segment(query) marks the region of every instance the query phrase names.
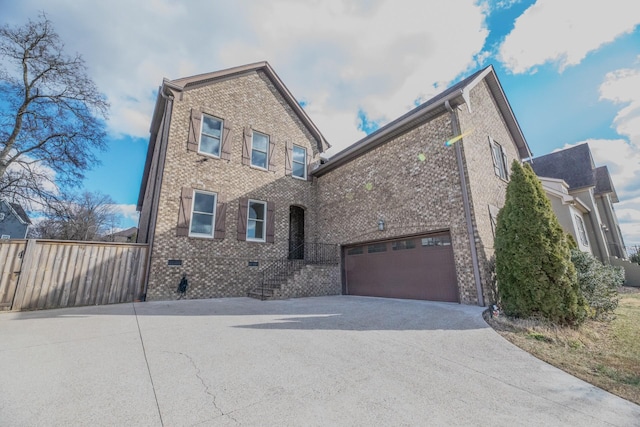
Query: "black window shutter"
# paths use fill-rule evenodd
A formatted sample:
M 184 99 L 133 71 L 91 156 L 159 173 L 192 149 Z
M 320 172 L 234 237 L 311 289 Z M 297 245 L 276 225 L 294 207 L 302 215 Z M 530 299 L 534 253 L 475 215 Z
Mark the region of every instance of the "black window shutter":
M 497 176 L 500 176 L 500 172 L 499 163 L 497 163 L 501 160 L 496 157 L 497 154 L 495 148 L 495 144 L 489 136 L 489 146 L 492 159 L 493 160 L 494 172 Z
M 501 156 L 502 156 L 502 160 L 504 167 L 504 177 L 505 179 L 509 179 L 509 166 L 506 153 L 504 149 L 504 147 L 500 146 Z
M 312 181 L 313 177 L 311 174 L 314 165 L 315 165 L 313 161 L 312 162 L 312 158 L 309 154 L 309 152 L 306 153 L 307 159 L 307 168 L 306 173 L 307 171 L 307 177 L 306 177 L 308 181 Z
M 198 109 L 193 108 L 191 111 L 189 131 L 187 145 L 187 151 L 198 151 L 198 146 L 200 137 L 200 133 L 202 116 L 202 112 Z
M 188 187 L 182 187 L 181 194 L 177 228 L 176 232 L 176 236 L 188 236 L 189 232 L 191 209 L 193 194 L 192 188 Z
M 242 161 L 242 165 L 250 165 L 251 159 L 251 154 L 252 134 L 252 130 L 249 126 L 244 128 L 243 138 Z
M 276 157 L 275 152 L 276 140 L 274 136 L 270 136 L 269 139 L 269 155 L 268 161 L 269 163 L 268 168 L 271 172 L 276 170 Z
M 216 214 L 215 218 L 214 239 L 225 239 L 225 232 L 226 210 L 227 205 L 225 195 L 218 193 L 217 198 Z
M 237 226 L 237 240 L 242 241 L 246 240 L 247 213 L 248 209 L 248 198 L 240 198 L 239 201 L 238 215 Z
M 289 176 L 292 175 L 292 166 L 293 144 L 289 141 L 288 140 L 285 144 L 285 175 Z
M 221 145 L 221 153 L 220 157 L 224 160 L 230 160 L 231 156 L 232 143 L 231 142 L 231 135 L 233 128 L 232 123 L 228 120 L 224 120 L 223 131 Z
M 275 203 L 270 201 L 271 202 L 267 202 L 267 213 L 266 217 L 267 221 L 266 232 L 266 243 L 274 243 L 275 239 Z

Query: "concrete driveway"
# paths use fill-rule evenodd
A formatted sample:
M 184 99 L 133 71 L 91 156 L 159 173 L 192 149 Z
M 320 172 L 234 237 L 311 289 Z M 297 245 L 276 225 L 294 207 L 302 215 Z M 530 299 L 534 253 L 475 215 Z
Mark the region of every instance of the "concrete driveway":
M 484 323 L 479 307 L 417 301 L 341 296 L 263 302 L 245 298 L 139 303 L 22 313 L 0 313 L 0 425 L 19 426 L 70 425 L 182 426 L 255 425 L 267 426 L 360 425 L 518 425 L 625 426 L 640 425 L 640 407 L 592 386 L 538 360 L 508 343 Z

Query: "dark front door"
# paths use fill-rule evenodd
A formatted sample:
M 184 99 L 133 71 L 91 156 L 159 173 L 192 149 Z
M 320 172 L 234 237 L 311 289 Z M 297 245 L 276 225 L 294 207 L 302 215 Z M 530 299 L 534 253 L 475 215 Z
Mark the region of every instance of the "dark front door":
M 290 206 L 289 247 L 289 259 L 304 259 L 304 209 L 298 206 Z

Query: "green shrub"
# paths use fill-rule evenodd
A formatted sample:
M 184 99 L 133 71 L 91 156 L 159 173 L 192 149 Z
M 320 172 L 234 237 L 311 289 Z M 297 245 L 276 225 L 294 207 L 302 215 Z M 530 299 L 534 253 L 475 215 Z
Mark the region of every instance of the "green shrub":
M 590 308 L 590 316 L 596 318 L 600 318 L 604 315 L 612 312 L 618 307 L 618 295 L 617 288 L 623 284 L 624 280 L 624 270 L 620 267 L 609 265 L 604 265 L 597 259 L 590 254 L 577 250 L 572 250 L 572 260 L 577 272 L 578 281 L 582 294 Z
M 495 243 L 496 271 L 500 304 L 507 315 L 518 317 L 540 317 L 559 324 L 579 324 L 586 316 L 586 305 L 579 288 L 566 234 L 560 226 L 539 180 L 529 165 L 514 161 L 511 170 L 511 179 L 507 188 L 505 206 L 500 210 L 497 220 Z

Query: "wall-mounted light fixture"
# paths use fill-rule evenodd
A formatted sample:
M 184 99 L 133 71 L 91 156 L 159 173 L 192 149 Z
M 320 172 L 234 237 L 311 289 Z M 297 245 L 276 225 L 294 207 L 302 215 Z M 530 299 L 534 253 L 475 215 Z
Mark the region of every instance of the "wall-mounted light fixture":
M 384 231 L 385 227 L 385 223 L 384 219 L 380 218 L 378 222 L 378 230 L 380 231 Z

